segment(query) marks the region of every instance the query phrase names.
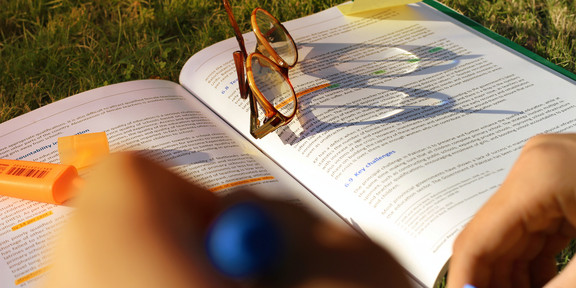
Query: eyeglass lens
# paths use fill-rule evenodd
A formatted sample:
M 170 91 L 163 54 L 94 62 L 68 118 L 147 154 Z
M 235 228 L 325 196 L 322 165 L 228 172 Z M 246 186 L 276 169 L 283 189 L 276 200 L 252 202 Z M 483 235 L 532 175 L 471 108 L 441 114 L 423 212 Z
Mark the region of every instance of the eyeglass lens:
M 293 44 L 288 38 L 287 33 L 282 26 L 278 25 L 276 20 L 268 14 L 259 9 L 256 14 L 256 23 L 262 35 L 269 43 L 276 52 L 284 61 L 289 66 L 293 66 L 297 58 L 296 56 L 297 54 L 296 48 Z
M 289 116 L 293 114 L 295 104 L 293 91 L 291 88 L 290 84 L 278 70 L 271 67 L 274 63 L 258 57 L 254 57 L 252 61 L 252 71 L 254 78 L 254 84 L 266 99 L 284 116 Z

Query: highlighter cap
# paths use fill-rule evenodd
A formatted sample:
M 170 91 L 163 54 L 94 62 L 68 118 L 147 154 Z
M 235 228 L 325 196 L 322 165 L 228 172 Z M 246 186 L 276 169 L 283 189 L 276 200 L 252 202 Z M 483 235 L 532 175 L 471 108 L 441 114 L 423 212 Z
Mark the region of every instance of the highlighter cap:
M 94 133 L 91 133 L 76 135 L 61 137 L 58 138 L 58 150 L 61 164 L 68 165 L 72 165 L 79 170 L 92 166 L 95 163 L 102 157 L 109 154 L 109 144 L 105 132 L 98 132 Z
M 206 243 L 207 254 L 213 265 L 222 273 L 231 278 L 240 280 L 258 277 L 275 268 L 281 258 L 283 246 L 279 225 L 264 208 L 255 203 L 249 202 L 243 202 L 234 205 L 225 210 L 214 222 L 208 232 Z

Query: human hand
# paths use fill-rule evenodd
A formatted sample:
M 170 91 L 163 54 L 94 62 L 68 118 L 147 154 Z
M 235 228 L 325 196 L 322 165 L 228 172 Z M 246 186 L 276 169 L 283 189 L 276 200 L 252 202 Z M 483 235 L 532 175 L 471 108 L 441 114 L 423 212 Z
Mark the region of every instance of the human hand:
M 576 282 L 576 264 L 570 263 L 561 274 L 557 274 L 555 257 L 576 235 L 576 134 L 556 135 L 538 135 L 528 141 L 506 179 L 500 188 L 479 211 L 454 242 L 454 252 L 449 266 L 448 281 L 448 288 L 462 288 L 467 283 L 479 288 L 492 287 L 541 287 L 547 284 L 547 287 L 573 287 Z
M 96 167 L 71 204 L 76 209 L 66 223 L 55 247 L 52 269 L 48 272 L 45 288 L 106 287 L 230 287 L 230 283 L 219 277 L 211 267 L 203 251 L 202 235 L 219 208 L 218 200 L 213 194 L 182 179 L 160 166 L 134 154 L 118 154 L 110 157 Z
M 290 287 L 309 288 L 348 288 L 379 287 L 404 288 L 413 287 L 408 284 L 405 272 L 388 252 L 349 228 L 338 227 L 310 214 L 303 210 L 286 203 L 255 198 L 251 193 L 240 192 L 228 199 L 230 203 L 252 202 L 257 201 L 282 231 L 284 255 L 279 266 L 251 283 L 251 287 L 264 287 L 286 288 Z
M 254 201 L 269 209 L 289 238 L 289 260 L 275 273 L 259 280 L 242 284 L 252 287 L 373 287 L 408 287 L 402 270 L 390 255 L 368 240 L 356 234 L 331 225 L 289 204 L 265 200 L 248 193 L 240 193 L 222 200 L 206 190 L 186 181 L 153 162 L 132 154 L 120 154 L 112 156 L 93 172 L 85 186 L 71 205 L 75 206 L 76 210 L 64 227 L 53 254 L 54 264 L 44 284 L 46 288 L 97 287 L 238 287 L 239 283 L 222 276 L 210 263 L 205 251 L 204 240 L 210 221 L 228 205 L 247 200 Z

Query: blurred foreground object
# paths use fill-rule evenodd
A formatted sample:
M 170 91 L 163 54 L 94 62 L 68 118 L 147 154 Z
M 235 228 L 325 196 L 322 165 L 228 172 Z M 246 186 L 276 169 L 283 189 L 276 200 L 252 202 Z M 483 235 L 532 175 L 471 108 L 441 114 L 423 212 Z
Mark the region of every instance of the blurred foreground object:
M 450 263 L 448 284 L 449 288 L 461 288 L 468 282 L 478 288 L 493 287 L 544 287 L 573 287 L 576 282 L 576 265 L 572 261 L 559 275 L 557 271 L 555 257 L 576 235 L 576 138 L 576 134 L 539 135 L 529 140 L 524 147 L 518 159 L 500 188 L 481 209 L 455 241 L 453 258 Z
M 240 192 L 223 200 L 204 189 L 184 180 L 158 164 L 132 154 L 118 154 L 109 158 L 96 168 L 79 195 L 71 204 L 78 208 L 64 228 L 61 237 L 56 244 L 53 268 L 48 274 L 44 287 L 213 287 L 235 287 L 240 284 L 252 287 L 383 287 L 408 287 L 403 271 L 391 256 L 373 243 L 358 235 L 327 224 L 296 207 L 283 202 L 273 202 L 257 198 L 249 193 Z M 289 256 L 271 273 L 245 283 L 234 282 L 218 272 L 208 260 L 204 242 L 208 226 L 224 208 L 247 199 L 254 201 L 272 213 L 281 228 L 286 242 L 290 244 L 284 254 Z

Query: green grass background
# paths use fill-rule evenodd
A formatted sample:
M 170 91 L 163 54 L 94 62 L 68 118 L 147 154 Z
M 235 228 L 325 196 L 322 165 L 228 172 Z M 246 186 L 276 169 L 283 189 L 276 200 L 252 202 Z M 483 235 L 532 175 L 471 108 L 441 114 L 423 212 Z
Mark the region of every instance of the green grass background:
M 109 84 L 138 79 L 159 78 L 177 81 L 179 72 L 186 59 L 204 47 L 233 35 L 220 0 L 101 0 L 91 1 L 69 0 L 0 0 L 0 123 L 4 121 L 49 103 L 86 90 Z M 572 72 L 576 72 L 576 5 L 574 0 L 443 0 L 441 1 L 480 23 Z M 345 1 L 341 0 L 261 0 L 233 1 L 232 2 L 238 20 L 244 31 L 249 30 L 248 16 L 254 7 L 261 6 L 270 11 L 282 21 L 299 17 L 325 9 Z
M 47 104 L 80 92 L 106 85 L 135 79 L 158 78 L 177 81 L 180 69 L 188 58 L 204 47 L 233 35 L 220 0 L 99 0 L 91 1 L 69 0 L 0 0 L 0 123 Z M 576 72 L 576 1 L 571 0 L 442 0 L 440 1 L 496 32 L 512 40 L 571 72 Z M 231 0 L 237 19 L 244 32 L 249 30 L 249 16 L 253 7 L 262 6 L 283 21 L 314 13 L 343 2 L 343 0 Z M 560 257 L 560 266 L 564 265 L 572 253 L 570 249 Z

